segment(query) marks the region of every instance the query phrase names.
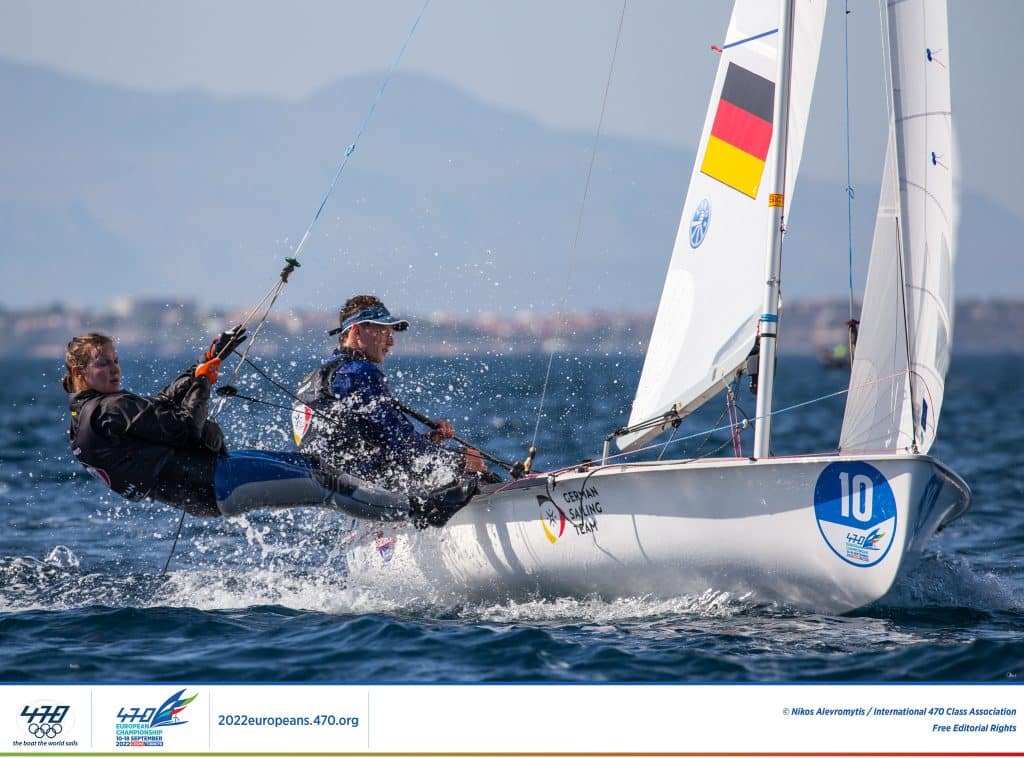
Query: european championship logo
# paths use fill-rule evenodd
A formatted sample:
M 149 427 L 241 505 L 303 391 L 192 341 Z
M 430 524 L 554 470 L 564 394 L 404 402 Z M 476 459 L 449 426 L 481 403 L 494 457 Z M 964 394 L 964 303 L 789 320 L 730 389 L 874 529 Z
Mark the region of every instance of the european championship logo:
M 164 747 L 164 729 L 183 725 L 189 723 L 180 716 L 187 706 L 195 700 L 199 693 L 186 697 L 183 688 L 170 696 L 159 707 L 145 706 L 124 706 L 119 709 L 115 729 L 115 747 Z

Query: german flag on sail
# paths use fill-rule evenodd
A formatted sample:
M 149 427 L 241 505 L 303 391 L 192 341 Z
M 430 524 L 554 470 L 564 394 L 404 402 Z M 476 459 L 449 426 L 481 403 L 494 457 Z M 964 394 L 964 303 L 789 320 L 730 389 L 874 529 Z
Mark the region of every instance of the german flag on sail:
M 775 83 L 730 62 L 724 82 L 718 106 L 705 151 L 701 167 L 703 173 L 751 197 L 756 199 L 771 139 Z

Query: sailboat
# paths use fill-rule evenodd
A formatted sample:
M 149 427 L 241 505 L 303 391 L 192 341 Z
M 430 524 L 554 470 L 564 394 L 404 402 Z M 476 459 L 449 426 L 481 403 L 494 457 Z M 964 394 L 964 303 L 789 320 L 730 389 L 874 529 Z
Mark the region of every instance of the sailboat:
M 350 571 L 362 581 L 415 582 L 468 599 L 539 596 L 674 597 L 713 590 L 820 612 L 846 612 L 880 600 L 913 565 L 934 533 L 962 515 L 970 505 L 970 490 L 960 477 L 927 453 L 936 437 L 952 335 L 953 269 L 957 217 L 955 148 L 950 105 L 947 19 L 944 0 L 888 0 L 883 16 L 890 100 L 888 144 L 855 360 L 837 449 L 821 454 L 776 457 L 771 454 L 772 401 L 779 320 L 782 240 L 801 157 L 824 24 L 825 0 L 786 0 L 776 7 L 762 0 L 737 0 L 731 17 L 653 331 L 628 425 L 610 436 L 624 452 L 639 449 L 722 391 L 751 364 L 758 372 L 754 449 L 750 457 L 619 462 L 606 444 L 601 461 L 522 478 L 478 494 L 441 529 L 390 528 L 352 550 Z

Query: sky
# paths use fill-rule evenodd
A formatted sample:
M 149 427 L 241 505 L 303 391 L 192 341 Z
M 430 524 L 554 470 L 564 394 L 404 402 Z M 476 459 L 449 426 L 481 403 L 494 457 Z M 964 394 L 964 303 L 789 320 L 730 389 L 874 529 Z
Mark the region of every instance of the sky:
M 591 134 L 596 130 L 613 52 L 615 57 L 603 129 L 607 134 L 695 149 L 718 56 L 709 49 L 724 33 L 732 5 L 724 0 L 451 0 L 430 0 L 402 61 L 401 68 L 444 80 L 496 106 L 526 114 L 546 125 Z M 388 69 L 424 6 L 422 0 L 350 1 L 190 0 L 0 0 L 0 59 L 40 66 L 97 82 L 151 92 L 203 91 L 222 97 L 257 95 L 296 101 L 341 78 Z M 1024 99 L 1013 96 L 1024 76 L 1018 33 L 1024 26 L 1024 2 L 1013 0 L 952 0 L 950 8 L 950 62 L 964 186 L 1024 219 L 1024 199 L 1016 189 L 1024 165 L 1018 135 Z M 846 185 L 847 158 L 842 143 L 845 107 L 844 38 L 848 33 L 852 179 L 877 182 L 885 136 L 878 9 L 875 0 L 848 0 L 851 12 L 844 17 L 842 0 L 832 0 L 826 27 L 812 121 L 802 166 L 804 173 Z

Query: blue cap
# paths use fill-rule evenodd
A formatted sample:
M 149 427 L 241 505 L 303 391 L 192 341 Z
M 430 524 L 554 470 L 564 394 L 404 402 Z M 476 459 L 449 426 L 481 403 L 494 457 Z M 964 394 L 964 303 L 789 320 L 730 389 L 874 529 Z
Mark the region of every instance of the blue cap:
M 341 320 L 340 326 L 328 332 L 329 336 L 343 333 L 356 324 L 369 323 L 392 326 L 395 331 L 405 331 L 409 326 L 409 321 L 393 317 L 383 304 L 377 303 L 361 310 Z

